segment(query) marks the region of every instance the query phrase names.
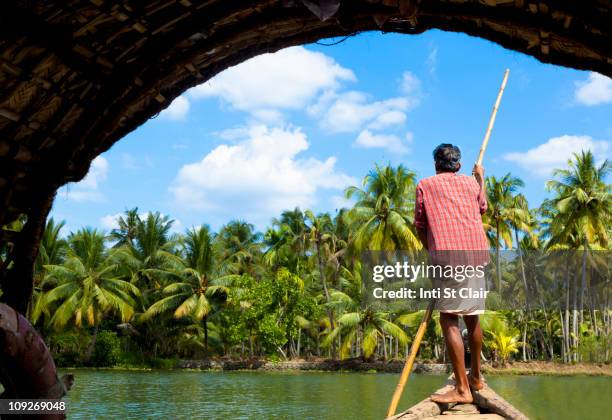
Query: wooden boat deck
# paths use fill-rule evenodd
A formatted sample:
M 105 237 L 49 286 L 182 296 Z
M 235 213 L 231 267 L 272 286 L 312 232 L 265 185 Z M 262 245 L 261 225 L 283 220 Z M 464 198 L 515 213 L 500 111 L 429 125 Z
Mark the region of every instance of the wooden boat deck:
M 496 393 L 487 385 L 481 390 L 472 392 L 474 399 L 474 404 L 442 404 L 436 403 L 427 398 L 405 411 L 386 420 L 410 420 L 433 419 L 448 419 L 449 416 L 455 416 L 459 417 L 463 420 L 491 420 L 500 419 L 527 420 L 529 418 Z M 451 390 L 455 383 L 450 379 L 446 386 L 436 391 L 436 393 L 443 393 Z

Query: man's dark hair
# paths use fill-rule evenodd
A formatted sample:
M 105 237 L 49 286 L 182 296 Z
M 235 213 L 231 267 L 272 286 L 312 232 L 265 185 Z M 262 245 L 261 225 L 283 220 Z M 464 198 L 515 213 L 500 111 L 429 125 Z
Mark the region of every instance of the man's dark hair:
M 434 149 L 433 154 L 436 170 L 439 172 L 457 172 L 460 168 L 461 153 L 460 149 L 456 146 L 451 144 L 446 143 L 442 143 Z

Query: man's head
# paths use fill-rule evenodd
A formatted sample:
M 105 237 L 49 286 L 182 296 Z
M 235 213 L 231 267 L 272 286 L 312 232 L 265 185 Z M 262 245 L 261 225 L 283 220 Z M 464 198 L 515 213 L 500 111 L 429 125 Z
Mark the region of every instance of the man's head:
M 456 172 L 460 170 L 461 166 L 460 160 L 461 158 L 461 153 L 459 147 L 446 143 L 442 143 L 434 149 L 433 154 L 435 165 L 436 173 L 449 172 Z

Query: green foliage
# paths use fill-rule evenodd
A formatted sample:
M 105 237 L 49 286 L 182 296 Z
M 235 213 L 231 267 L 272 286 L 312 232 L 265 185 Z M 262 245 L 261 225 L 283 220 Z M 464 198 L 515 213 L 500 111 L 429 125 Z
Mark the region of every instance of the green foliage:
M 584 243 L 607 249 L 609 240 L 608 231 L 611 224 L 611 218 L 612 200 L 610 196 L 610 185 L 605 182 L 607 176 L 612 169 L 612 164 L 606 159 L 600 166 L 596 166 L 593 154 L 589 151 L 584 151 L 579 154 L 574 154 L 573 158 L 569 160 L 567 169 L 558 169 L 554 173 L 557 179 L 549 181 L 546 186 L 555 193 L 555 197 L 545 203 L 544 207 L 548 212 L 550 219 L 547 232 L 551 238 L 548 247 L 563 246 L 569 246 L 575 249 L 581 247 Z
M 587 334 L 580 342 L 578 351 L 583 361 L 597 363 L 610 363 L 611 360 L 610 351 L 612 347 L 612 336 L 608 335 L 603 335 L 597 336 L 593 334 Z
M 97 326 L 106 312 L 114 312 L 125 322 L 129 321 L 134 313 L 134 297 L 139 295 L 139 289 L 129 282 L 116 276 L 116 268 L 109 259 L 108 252 L 104 245 L 105 237 L 101 232 L 90 229 L 83 229 L 78 232 L 70 235 L 68 239 L 67 256 L 61 265 L 49 265 L 43 266 L 47 272 L 42 287 L 47 290 L 37 303 L 32 317 L 35 322 L 44 313 L 49 319 L 49 323 L 56 329 L 61 329 L 71 322 L 77 327 L 81 327 L 85 323 L 90 326 Z M 52 314 L 48 309 L 55 304 L 59 305 Z
M 354 186 L 347 188 L 345 194 L 347 199 L 357 198 L 355 206 L 349 211 L 348 216 L 349 223 L 354 230 L 354 237 L 352 241 L 352 246 L 356 253 L 366 250 L 413 250 L 422 248 L 413 228 L 414 194 L 416 183 L 416 174 L 401 165 L 396 168 L 389 166 L 381 167 L 377 166 L 363 179 L 363 189 Z
M 29 316 L 46 337 L 59 366 L 81 365 L 173 368 L 178 358 L 263 356 L 279 360 L 288 357 L 403 357 L 421 319 L 423 312 L 385 311 L 362 306 L 362 250 L 417 250 L 422 247 L 412 227 L 416 174 L 402 166 L 376 166 L 364 179 L 361 187 L 349 187 L 345 193 L 356 204 L 333 215 L 298 209 L 283 211 L 262 235 L 246 221 L 232 220 L 215 233 L 206 224 L 172 235 L 173 220 L 157 212 L 144 214 L 133 208 L 118 218 L 118 227 L 108 234 L 88 228 L 62 237 L 63 222 L 48 221 L 36 266 L 34 299 Z M 581 330 L 570 331 L 566 322 L 567 313 L 548 310 L 504 312 L 498 310 L 510 302 L 528 303 L 530 289 L 542 303 L 546 303 L 546 291 L 565 287 L 565 277 L 542 270 L 539 274 L 516 269 L 539 265 L 541 256 L 556 248 L 584 249 L 583 259 L 597 260 L 590 250 L 607 248 L 610 222 L 610 186 L 604 181 L 611 168 L 607 161 L 598 168 L 589 152 L 575 156 L 549 185 L 553 195 L 538 211 L 530 209 L 524 196 L 517 192 L 523 181 L 510 175 L 487 178 L 489 208 L 482 221 L 494 249 L 517 247 L 534 251 L 510 263 L 494 257 L 499 283 L 507 286 L 489 293 L 486 314 L 480 318 L 485 335 L 485 354 L 505 364 L 520 352 L 532 358 L 602 361 L 609 353 L 610 339 L 606 332 L 606 317 L 596 308 L 572 312 L 571 325 L 582 323 Z M 442 359 L 445 350 L 439 324 L 432 321 L 427 330 L 420 356 Z M 24 220 L 9 228 L 19 231 Z M 580 301 L 589 306 L 590 295 Z M 90 332 L 99 329 L 95 340 Z M 7 253 L 1 248 L 0 259 Z
M 73 331 L 58 332 L 48 335 L 46 340 L 50 350 L 54 357 L 54 361 L 58 367 L 76 367 L 82 365 L 82 359 L 85 348 L 90 338 L 89 334 L 82 330 Z
M 119 362 L 121 355 L 121 349 L 120 340 L 115 332 L 111 331 L 103 330 L 98 332 L 93 352 L 89 361 L 88 364 L 95 367 L 113 367 Z

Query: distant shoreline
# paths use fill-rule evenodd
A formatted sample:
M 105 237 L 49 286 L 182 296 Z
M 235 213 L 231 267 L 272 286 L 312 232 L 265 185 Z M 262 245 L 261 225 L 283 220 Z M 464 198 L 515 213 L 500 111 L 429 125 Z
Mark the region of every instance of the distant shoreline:
M 173 361 L 167 359 L 163 366 L 155 366 L 122 364 L 111 367 L 70 367 L 66 366 L 58 367 L 60 371 L 67 372 L 74 370 L 147 371 L 187 370 L 220 372 L 225 371 L 268 372 L 289 372 L 293 371 L 314 372 L 401 373 L 404 362 L 396 360 L 386 362 L 382 361 L 370 361 L 366 362 L 361 359 L 349 359 L 340 361 L 327 359 L 319 359 L 311 360 L 297 359 L 282 361 L 255 359 L 185 359 Z M 589 363 L 567 364 L 542 361 L 533 361 L 529 362 L 513 362 L 504 367 L 493 367 L 486 363 L 482 368 L 484 374 L 493 375 L 552 376 L 595 376 L 612 377 L 612 365 Z M 449 364 L 432 363 L 415 363 L 413 372 L 419 374 L 446 375 L 452 372 Z
M 299 371 L 354 372 L 399 373 L 402 369 L 404 362 L 395 360 L 386 362 L 380 361 L 365 362 L 360 359 L 336 360 L 307 360 L 269 361 L 261 359 L 245 360 L 232 360 L 211 359 L 207 360 L 180 360 L 175 367 L 181 369 L 230 371 L 242 370 L 253 371 Z M 533 375 L 564 376 L 612 376 L 612 364 L 590 364 L 586 363 L 572 364 L 565 364 L 552 362 L 534 361 L 532 362 L 516 362 L 509 364 L 505 367 L 493 367 L 489 365 L 483 365 L 483 373 L 490 374 Z M 413 372 L 423 374 L 446 374 L 451 371 L 450 365 L 434 363 L 416 363 Z

